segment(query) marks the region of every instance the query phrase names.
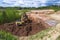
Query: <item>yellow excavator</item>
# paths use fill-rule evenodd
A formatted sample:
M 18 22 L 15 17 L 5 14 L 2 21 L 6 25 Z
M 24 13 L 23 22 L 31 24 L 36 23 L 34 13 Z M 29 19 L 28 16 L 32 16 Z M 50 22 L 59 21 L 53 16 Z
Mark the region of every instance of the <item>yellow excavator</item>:
M 16 21 L 16 26 L 21 26 L 27 23 L 28 19 L 29 18 L 25 15 L 27 14 L 25 14 L 20 17 L 22 18 Z

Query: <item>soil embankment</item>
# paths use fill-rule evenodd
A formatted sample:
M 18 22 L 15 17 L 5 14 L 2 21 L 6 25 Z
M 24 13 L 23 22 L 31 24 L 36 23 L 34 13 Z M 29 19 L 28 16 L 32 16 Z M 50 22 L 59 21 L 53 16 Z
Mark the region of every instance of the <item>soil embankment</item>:
M 21 26 L 16 26 L 15 23 L 8 23 L 0 25 L 0 30 L 4 30 L 13 34 L 19 36 L 26 36 L 35 34 L 40 31 L 44 29 L 45 29 L 44 25 L 40 23 L 40 25 L 38 22 L 38 24 L 31 22 L 32 23 L 28 23 Z

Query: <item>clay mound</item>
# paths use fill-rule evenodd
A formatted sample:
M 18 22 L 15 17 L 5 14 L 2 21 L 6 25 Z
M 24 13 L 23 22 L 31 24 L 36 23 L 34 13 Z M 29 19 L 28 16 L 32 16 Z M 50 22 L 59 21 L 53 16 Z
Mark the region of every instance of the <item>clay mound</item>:
M 30 22 L 30 23 L 25 24 L 22 26 L 16 26 L 14 22 L 10 23 L 8 23 L 1 25 L 0 26 L 0 30 L 3 30 L 11 33 L 18 36 L 24 36 L 33 35 L 44 29 L 46 29 L 46 28 L 43 24 L 39 23 Z

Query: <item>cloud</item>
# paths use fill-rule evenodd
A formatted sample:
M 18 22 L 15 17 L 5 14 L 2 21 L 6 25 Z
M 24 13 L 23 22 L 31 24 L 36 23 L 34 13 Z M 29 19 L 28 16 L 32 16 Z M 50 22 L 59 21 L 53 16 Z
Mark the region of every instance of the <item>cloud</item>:
M 46 5 L 55 5 L 60 4 L 60 0 L 48 0 L 46 3 Z
M 0 0 L 0 6 L 16 6 L 29 7 L 37 7 L 42 6 L 46 6 L 54 4 L 59 4 L 60 2 L 60 0 Z

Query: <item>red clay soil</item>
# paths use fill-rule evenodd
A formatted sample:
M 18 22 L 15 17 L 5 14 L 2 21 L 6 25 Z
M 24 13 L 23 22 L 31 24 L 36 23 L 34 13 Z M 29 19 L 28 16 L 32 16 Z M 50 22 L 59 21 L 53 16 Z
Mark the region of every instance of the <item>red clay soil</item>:
M 0 25 L 0 30 L 3 30 L 11 33 L 18 36 L 26 36 L 33 35 L 41 31 L 42 30 L 47 28 L 48 27 L 44 27 L 46 26 L 41 23 L 42 22 L 38 23 L 30 22 L 31 23 L 24 24 L 21 26 L 16 26 L 14 22 L 10 23 L 7 23 Z
M 25 24 L 18 26 L 16 26 L 15 22 L 9 23 L 7 23 L 0 25 L 0 30 L 3 30 L 11 33 L 18 36 L 26 36 L 33 35 L 41 31 L 42 30 L 43 30 L 49 27 L 50 26 L 45 23 L 43 23 L 45 22 L 39 19 L 36 19 L 36 22 L 34 22 L 34 20 L 29 21 L 25 22 Z M 34 16 L 34 18 L 35 18 L 35 17 Z M 38 21 L 40 22 L 37 22 Z

